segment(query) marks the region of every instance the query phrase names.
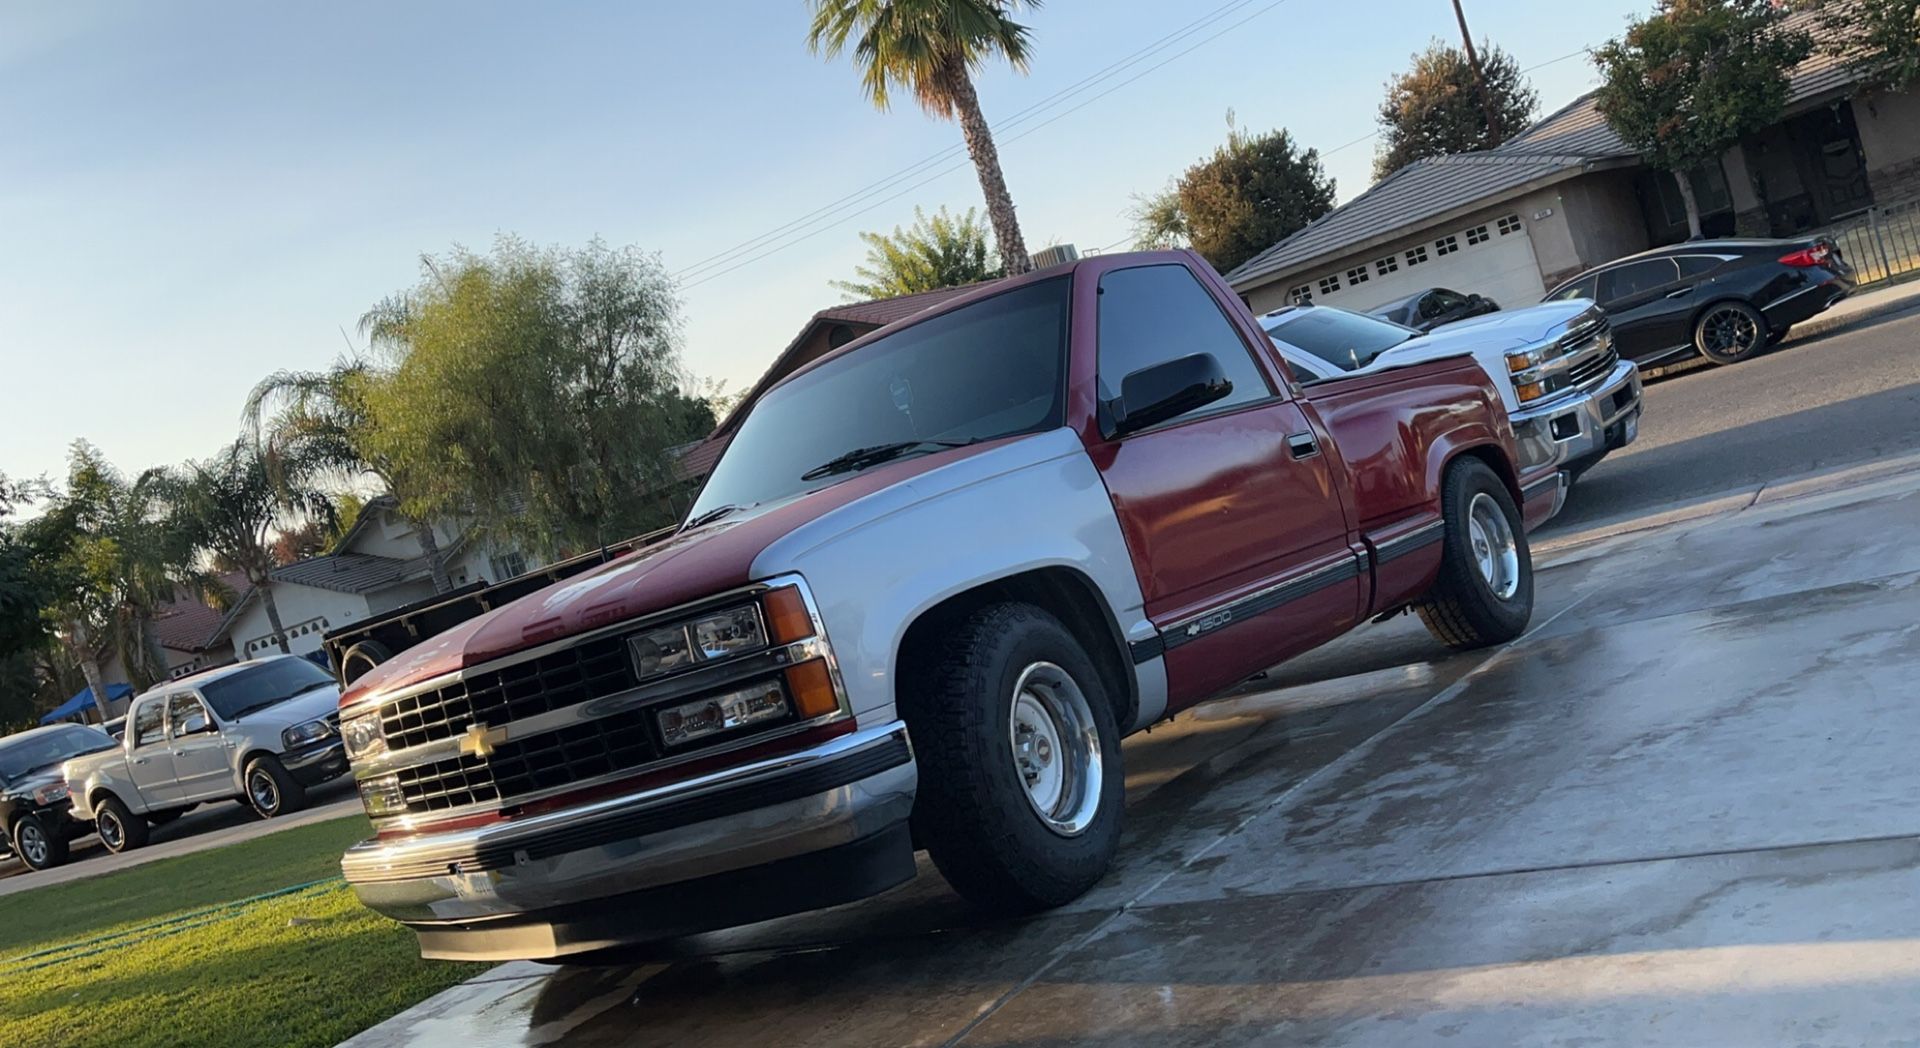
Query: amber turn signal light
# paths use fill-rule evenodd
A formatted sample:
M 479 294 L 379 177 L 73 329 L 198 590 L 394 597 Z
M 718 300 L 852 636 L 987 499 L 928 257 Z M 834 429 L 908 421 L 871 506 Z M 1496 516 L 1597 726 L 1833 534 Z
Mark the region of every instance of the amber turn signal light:
M 777 643 L 790 643 L 808 638 L 814 635 L 812 618 L 798 588 L 793 585 L 769 590 L 762 600 L 771 638 Z
M 797 716 L 801 719 L 810 719 L 831 714 L 840 708 L 828 667 L 824 660 L 815 659 L 791 666 L 785 670 L 785 678 Z

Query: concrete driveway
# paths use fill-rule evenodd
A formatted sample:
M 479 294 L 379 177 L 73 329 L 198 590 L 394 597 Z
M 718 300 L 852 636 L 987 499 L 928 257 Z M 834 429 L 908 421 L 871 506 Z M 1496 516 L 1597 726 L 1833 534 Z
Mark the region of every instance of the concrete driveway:
M 685 943 L 686 956 L 619 970 L 506 965 L 358 1037 L 351 1045 L 1223 1045 L 1628 1044 L 1701 1046 L 1914 1044 L 1920 1017 L 1920 760 L 1920 472 L 1808 485 L 1700 520 L 1563 551 L 1540 568 L 1534 633 L 1507 649 L 1370 669 L 1359 677 L 1254 691 L 1198 710 L 1129 744 L 1130 824 L 1118 868 L 1084 900 L 1033 920 L 990 923 L 967 910 L 932 872 L 874 901 Z M 1348 660 L 1407 624 L 1397 619 L 1349 640 Z

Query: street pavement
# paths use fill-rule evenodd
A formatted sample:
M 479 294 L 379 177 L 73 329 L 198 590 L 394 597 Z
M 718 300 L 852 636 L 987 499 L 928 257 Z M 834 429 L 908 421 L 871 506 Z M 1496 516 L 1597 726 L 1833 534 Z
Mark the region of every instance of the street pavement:
M 1342 656 L 1302 673 L 1295 664 L 1128 744 L 1129 825 L 1117 868 L 1082 901 L 1026 921 L 990 921 L 967 909 L 931 871 L 876 900 L 680 944 L 679 955 L 624 969 L 504 965 L 348 1042 L 361 1048 L 395 1045 L 1244 1045 L 1916 1045 L 1920 1028 L 1920 761 L 1920 614 L 1920 471 L 1840 474 L 1679 524 L 1559 549 L 1540 561 L 1533 632 L 1498 651 L 1373 660 L 1367 643 L 1409 626 L 1404 617 L 1357 635 Z

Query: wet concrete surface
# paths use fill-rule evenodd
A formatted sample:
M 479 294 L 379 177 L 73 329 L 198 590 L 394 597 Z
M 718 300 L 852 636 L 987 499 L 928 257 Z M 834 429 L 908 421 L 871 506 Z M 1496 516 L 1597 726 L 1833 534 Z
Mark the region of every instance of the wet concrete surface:
M 1352 677 L 1316 681 L 1293 665 L 1128 744 L 1129 831 L 1114 873 L 1078 903 L 1027 921 L 987 921 L 951 894 L 933 871 L 876 900 L 685 943 L 692 956 L 601 970 L 508 965 L 361 1036 L 352 1045 L 1428 1045 L 1920 1045 L 1920 618 L 1920 480 L 1870 497 L 1778 504 L 1676 532 L 1652 532 L 1608 553 L 1541 570 L 1534 635 L 1509 648 L 1404 665 L 1369 664 L 1365 636 L 1394 640 L 1418 622 L 1396 619 L 1350 641 Z

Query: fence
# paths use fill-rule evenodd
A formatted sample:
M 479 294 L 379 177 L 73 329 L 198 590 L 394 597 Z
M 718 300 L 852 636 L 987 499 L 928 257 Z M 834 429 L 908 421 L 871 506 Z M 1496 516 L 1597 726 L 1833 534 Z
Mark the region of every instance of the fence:
M 1920 271 L 1920 199 L 1872 207 L 1866 212 L 1823 230 L 1840 248 L 1845 259 L 1854 267 L 1856 282 L 1861 285 L 1877 283 Z

